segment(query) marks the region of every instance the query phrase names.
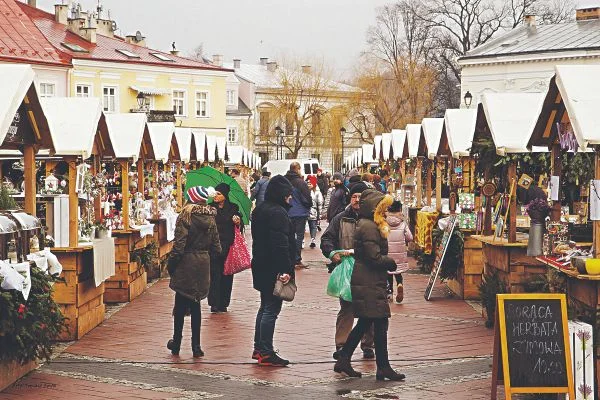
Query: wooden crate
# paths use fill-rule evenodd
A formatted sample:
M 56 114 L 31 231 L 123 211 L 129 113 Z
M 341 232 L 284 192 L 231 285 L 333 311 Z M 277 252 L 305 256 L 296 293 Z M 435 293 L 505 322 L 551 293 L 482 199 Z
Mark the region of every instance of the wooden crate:
M 105 282 L 106 288 L 104 298 L 104 303 L 113 303 L 128 302 L 134 299 L 146 289 L 147 277 L 146 270 L 132 259 L 131 253 L 135 250 L 143 248 L 148 244 L 148 240 L 154 240 L 147 237 L 141 238 L 138 231 L 114 231 L 113 236 L 115 239 L 115 257 L 116 261 L 115 274 Z
M 479 291 L 479 286 L 482 282 L 483 262 L 482 243 L 474 239 L 469 235 L 465 235 L 464 251 L 463 258 L 463 265 L 458 268 L 457 275 L 457 279 L 446 281 L 447 287 L 460 298 L 463 299 L 475 300 L 480 298 Z
M 61 276 L 66 282 L 56 282 L 53 287 L 53 299 L 60 307 L 67 320 L 67 329 L 60 334 L 59 340 L 71 341 L 79 339 L 92 329 L 97 326 L 104 320 L 105 310 L 103 300 L 106 285 L 103 283 L 96 287 L 93 277 L 93 251 L 91 247 L 82 247 L 80 248 L 56 248 L 52 250 L 64 267 Z
M 29 362 L 23 365 L 17 361 L 4 361 L 0 363 L 0 392 L 7 388 L 19 379 L 37 367 L 38 364 L 34 361 Z

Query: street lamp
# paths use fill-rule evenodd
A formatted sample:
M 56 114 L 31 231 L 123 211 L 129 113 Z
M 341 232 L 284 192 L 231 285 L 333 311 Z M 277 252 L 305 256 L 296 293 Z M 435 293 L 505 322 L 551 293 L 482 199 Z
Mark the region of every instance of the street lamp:
M 464 103 L 468 109 L 469 107 L 470 109 L 470 105 L 471 107 L 473 97 L 469 90 L 467 91 L 464 96 Z
M 145 96 L 142 92 L 138 92 L 138 94 L 136 98 L 137 99 L 138 109 L 141 110 L 142 110 L 145 104 Z
M 347 130 L 343 127 L 340 128 L 341 146 L 341 159 L 340 164 L 341 162 L 340 169 L 341 170 L 340 172 L 346 172 L 344 171 L 343 171 L 344 163 L 344 142 L 346 131 Z
M 276 153 L 277 153 L 276 156 L 279 161 L 280 158 L 280 148 L 281 150 L 281 156 L 283 156 L 282 141 L 283 131 L 280 126 L 278 126 L 275 128 L 277 140 Z

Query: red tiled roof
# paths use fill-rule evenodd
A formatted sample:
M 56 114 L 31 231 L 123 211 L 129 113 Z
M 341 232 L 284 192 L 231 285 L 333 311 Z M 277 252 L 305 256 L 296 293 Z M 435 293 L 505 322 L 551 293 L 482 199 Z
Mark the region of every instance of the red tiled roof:
M 162 66 L 176 68 L 189 68 L 222 71 L 232 71 L 214 65 L 196 61 L 183 57 L 178 57 L 171 54 L 128 43 L 120 37 L 111 38 L 98 34 L 95 44 L 89 42 L 68 30 L 66 26 L 56 22 L 53 14 L 29 6 L 21 2 L 17 2 L 24 13 L 28 15 L 36 26 L 53 45 L 62 52 L 66 53 L 74 59 L 130 63 Z M 62 43 L 74 44 L 84 48 L 88 52 L 75 52 L 65 47 Z M 137 54 L 140 58 L 130 58 L 116 50 L 125 50 Z M 158 53 L 174 61 L 163 61 L 150 53 Z M 11 2 L 15 0 L 0 0 Z
M 0 59 L 4 61 L 10 61 L 35 64 L 70 65 L 70 57 L 66 54 L 59 51 L 48 41 L 36 26 L 17 4 L 14 0 L 0 0 Z

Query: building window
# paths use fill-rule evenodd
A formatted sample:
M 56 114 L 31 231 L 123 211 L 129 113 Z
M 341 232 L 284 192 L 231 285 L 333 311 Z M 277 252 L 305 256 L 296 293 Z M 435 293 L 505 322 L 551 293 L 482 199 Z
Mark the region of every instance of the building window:
M 107 86 L 103 88 L 103 110 L 106 112 L 116 112 L 117 110 L 118 92 L 118 88 L 113 86 Z
M 76 86 L 76 97 L 90 97 L 91 95 L 91 86 L 89 85 L 79 84 L 77 85 Z
M 47 83 L 40 83 L 40 97 L 54 97 L 55 95 L 55 84 Z
M 232 144 L 237 143 L 238 139 L 238 128 L 233 126 L 231 126 L 227 128 L 227 139 L 230 144 Z
M 269 134 L 269 126 L 270 122 L 269 113 L 265 111 L 261 111 L 259 116 L 260 120 L 260 134 L 266 136 Z
M 196 117 L 203 118 L 208 117 L 209 115 L 209 110 L 208 106 L 209 96 L 208 92 L 196 92 Z
M 178 90 L 174 90 L 172 93 L 173 105 L 173 110 L 175 114 L 175 116 L 185 116 L 185 98 L 186 92 L 184 91 Z
M 227 105 L 230 106 L 235 106 L 236 102 L 235 103 L 236 91 L 234 90 L 227 90 Z

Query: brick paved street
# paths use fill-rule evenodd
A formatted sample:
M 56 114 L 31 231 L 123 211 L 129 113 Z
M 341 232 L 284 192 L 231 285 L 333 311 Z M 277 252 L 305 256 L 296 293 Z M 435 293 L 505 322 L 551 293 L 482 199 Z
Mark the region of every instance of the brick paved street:
M 444 285 L 438 285 L 431 302 L 424 302 L 423 293 L 428 277 L 414 273 L 405 274 L 406 299 L 402 305 L 393 304 L 389 335 L 389 348 L 392 365 L 407 375 L 406 383 L 378 382 L 374 379 L 375 365 L 373 361 L 362 362 L 360 350 L 355 355 L 355 367 L 365 374 L 362 379 L 347 379 L 333 372 L 332 353 L 337 300 L 326 295 L 325 290 L 328 275 L 318 250 L 306 248 L 303 256 L 312 268 L 298 272 L 297 279 L 299 290 L 295 302 L 285 305 L 277 324 L 275 344 L 282 356 L 291 360 L 292 364 L 286 368 L 258 367 L 251 359 L 254 317 L 258 306 L 258 294 L 252 289 L 250 271 L 235 277 L 233 299 L 229 314 L 210 314 L 204 301 L 202 312 L 202 346 L 207 355 L 201 360 L 195 361 L 191 356 L 188 319 L 180 357 L 172 357 L 165 346 L 172 332 L 171 310 L 174 297 L 167 280 L 158 281 L 137 299 L 114 312 L 110 318 L 79 341 L 73 343 L 51 363 L 43 366 L 0 394 L 0 399 L 207 399 L 212 398 L 235 399 L 436 399 L 489 399 L 492 331 L 485 328 L 480 314 L 465 302 L 447 297 Z

